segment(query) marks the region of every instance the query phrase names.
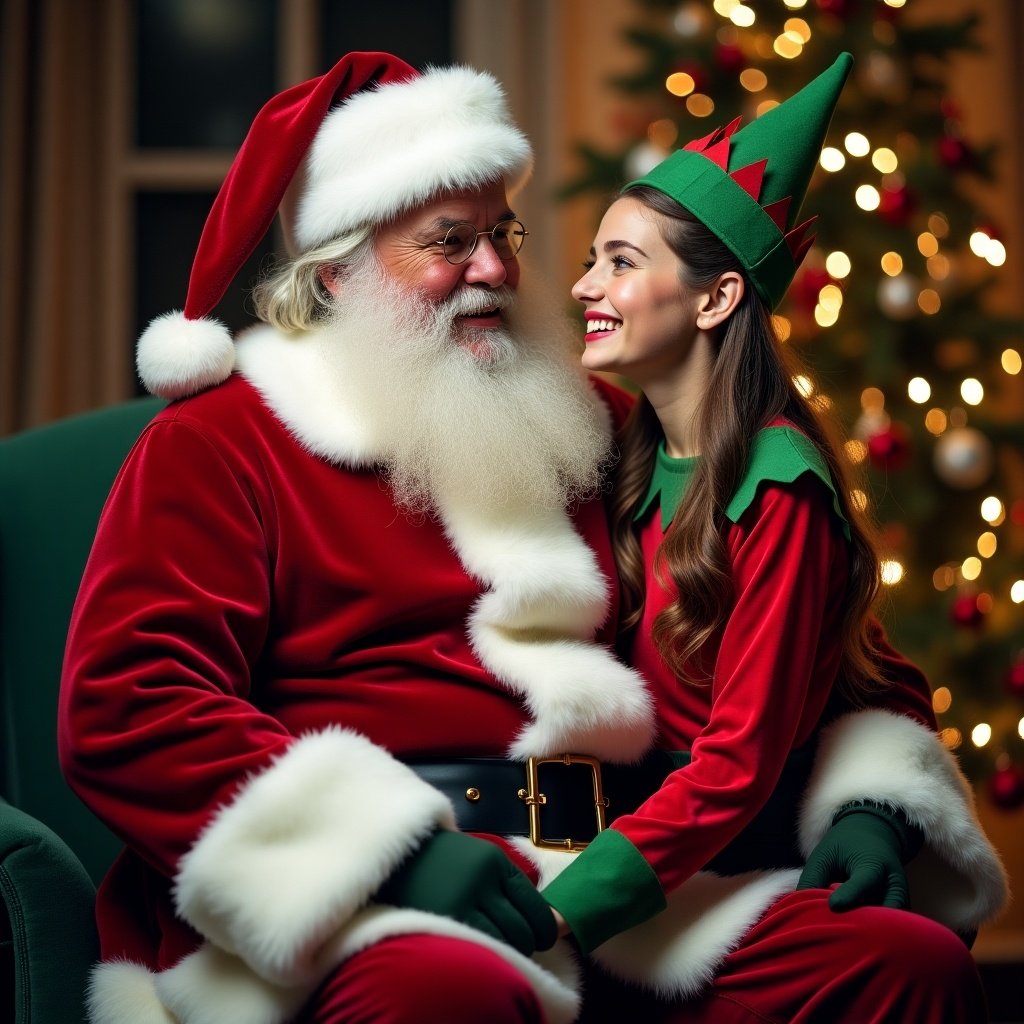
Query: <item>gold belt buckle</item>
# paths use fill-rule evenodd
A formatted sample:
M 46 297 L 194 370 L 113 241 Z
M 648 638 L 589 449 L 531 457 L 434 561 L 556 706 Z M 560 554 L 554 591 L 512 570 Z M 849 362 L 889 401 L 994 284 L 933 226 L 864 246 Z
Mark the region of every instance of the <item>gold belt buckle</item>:
M 567 753 L 551 757 L 530 757 L 527 762 L 527 788 L 518 793 L 529 808 L 530 840 L 537 848 L 567 852 L 577 852 L 589 846 L 589 841 L 581 841 L 568 838 L 560 840 L 546 839 L 541 835 L 541 809 L 547 802 L 547 798 L 540 790 L 538 771 L 539 764 L 558 763 L 567 766 L 578 764 L 585 765 L 591 769 L 597 829 L 598 833 L 606 829 L 606 809 L 609 804 L 602 791 L 601 764 L 595 757 Z

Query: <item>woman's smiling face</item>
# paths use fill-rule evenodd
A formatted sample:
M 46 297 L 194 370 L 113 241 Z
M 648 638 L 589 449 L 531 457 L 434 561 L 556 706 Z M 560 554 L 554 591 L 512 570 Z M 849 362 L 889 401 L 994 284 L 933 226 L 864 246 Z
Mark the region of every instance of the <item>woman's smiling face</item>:
M 680 261 L 663 239 L 659 226 L 660 215 L 627 196 L 615 201 L 602 219 L 584 274 L 573 287 L 572 296 L 585 305 L 586 349 L 581 360 L 587 369 L 620 373 L 642 388 L 647 380 L 668 376 L 683 365 L 695 335 L 699 294 L 687 288 L 680 279 Z

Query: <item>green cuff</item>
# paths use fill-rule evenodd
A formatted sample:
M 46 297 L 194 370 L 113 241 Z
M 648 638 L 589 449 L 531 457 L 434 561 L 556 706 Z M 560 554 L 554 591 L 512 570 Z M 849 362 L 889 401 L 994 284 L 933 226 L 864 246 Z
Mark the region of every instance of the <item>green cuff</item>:
M 918 854 L 924 842 L 923 830 L 911 823 L 900 807 L 882 804 L 872 800 L 855 800 L 842 805 L 833 816 L 832 822 L 834 826 L 841 818 L 854 813 L 870 813 L 887 822 L 899 838 L 901 849 L 901 863 L 906 864 Z
M 556 879 L 541 892 L 544 897 L 563 916 L 582 950 L 589 952 L 613 936 L 650 918 L 665 909 L 667 903 L 658 877 L 634 845 L 620 832 L 612 828 L 599 834 Z

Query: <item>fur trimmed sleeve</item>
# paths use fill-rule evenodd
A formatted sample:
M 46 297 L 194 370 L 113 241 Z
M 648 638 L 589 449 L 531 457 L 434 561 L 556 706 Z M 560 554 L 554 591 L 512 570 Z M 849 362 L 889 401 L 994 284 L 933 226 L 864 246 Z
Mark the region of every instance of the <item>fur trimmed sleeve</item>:
M 999 913 L 1008 900 L 1008 879 L 1001 861 L 978 821 L 973 792 L 955 760 L 933 731 L 909 718 L 878 710 L 866 710 L 843 716 L 825 730 L 801 810 L 800 841 L 802 854 L 807 857 L 830 827 L 834 813 L 846 802 L 866 798 L 898 809 L 925 834 L 924 846 L 907 870 L 913 910 L 961 932 L 973 931 Z
M 242 958 L 259 976 L 285 986 L 300 983 L 318 975 L 317 956 L 323 944 L 372 896 L 391 872 L 437 827 L 455 828 L 454 814 L 448 799 L 383 749 L 354 731 L 333 728 L 301 737 L 267 769 L 249 780 L 230 804 L 222 808 L 183 860 L 174 885 L 179 915 L 221 949 Z

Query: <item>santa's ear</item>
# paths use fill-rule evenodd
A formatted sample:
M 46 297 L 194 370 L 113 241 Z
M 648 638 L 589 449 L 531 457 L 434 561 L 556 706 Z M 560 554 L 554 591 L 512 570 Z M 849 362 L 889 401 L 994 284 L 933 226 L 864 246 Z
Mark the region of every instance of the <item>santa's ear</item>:
M 319 281 L 331 296 L 337 298 L 340 292 L 344 276 L 344 266 L 337 264 L 322 264 L 317 271 Z

